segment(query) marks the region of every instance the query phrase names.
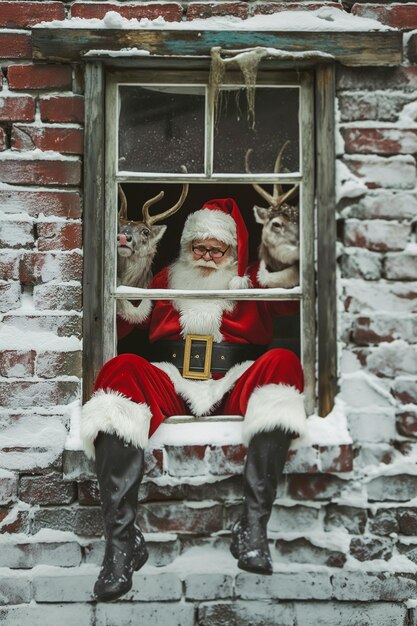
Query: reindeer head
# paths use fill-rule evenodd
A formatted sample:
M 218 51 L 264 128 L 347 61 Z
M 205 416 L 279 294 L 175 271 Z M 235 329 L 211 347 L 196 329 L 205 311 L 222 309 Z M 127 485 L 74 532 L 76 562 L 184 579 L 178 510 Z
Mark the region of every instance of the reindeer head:
M 299 207 L 288 204 L 286 200 L 295 195 L 298 189 L 298 184 L 284 192 L 281 185 L 274 183 L 272 195 L 257 184 L 251 184 L 254 188 L 269 205 L 266 207 L 253 206 L 256 222 L 263 224 L 261 249 L 259 254 L 268 257 L 269 265 L 274 260 L 281 264 L 294 263 L 299 257 Z M 280 150 L 275 163 L 274 173 L 281 172 L 282 155 L 289 144 L 288 140 Z M 246 172 L 250 174 L 249 160 L 252 150 L 248 150 L 245 159 Z
M 188 184 L 184 184 L 182 190 L 180 198 L 174 206 L 163 212 L 152 216 L 149 213 L 149 208 L 164 197 L 164 192 L 162 191 L 154 197 L 145 202 L 142 208 L 143 221 L 127 220 L 127 199 L 120 184 L 118 187 L 120 201 L 119 220 L 119 226 L 117 238 L 117 252 L 120 257 L 130 257 L 134 255 L 138 258 L 151 256 L 155 254 L 157 244 L 164 234 L 166 230 L 167 226 L 163 225 L 156 225 L 156 223 L 168 217 L 178 211 L 184 202 L 188 192 Z

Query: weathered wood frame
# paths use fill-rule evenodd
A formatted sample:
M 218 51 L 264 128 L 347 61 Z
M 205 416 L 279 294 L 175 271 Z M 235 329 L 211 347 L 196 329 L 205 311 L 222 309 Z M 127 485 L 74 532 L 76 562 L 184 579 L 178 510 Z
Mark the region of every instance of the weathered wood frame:
M 309 149 L 302 150 L 303 175 L 316 184 L 301 184 L 301 200 L 303 207 L 310 206 L 310 211 L 302 211 L 302 215 L 310 214 L 311 218 L 302 224 L 303 311 L 302 316 L 303 360 L 310 365 L 306 367 L 307 411 L 312 413 L 318 396 L 320 415 L 326 415 L 333 406 L 336 376 L 336 304 L 334 239 L 327 235 L 335 230 L 334 207 L 334 77 L 333 64 L 325 64 L 317 68 L 315 92 L 313 72 L 305 73 L 309 96 L 301 98 L 304 131 Z M 117 145 L 114 127 L 108 126 L 105 133 L 104 100 L 107 115 L 114 114 L 114 100 L 105 96 L 105 79 L 103 66 L 98 62 L 86 63 L 85 209 L 84 216 L 85 225 L 86 259 L 84 286 L 84 341 L 84 398 L 89 397 L 94 379 L 101 366 L 115 352 L 115 274 L 116 260 L 114 243 L 117 229 L 116 196 L 116 182 L 150 180 L 142 176 L 117 176 L 115 167 L 116 159 L 112 150 Z M 318 327 L 315 320 L 316 302 L 314 267 L 314 221 L 313 216 L 314 196 L 317 200 L 317 232 L 320 239 L 327 240 L 325 256 L 321 255 L 321 245 L 317 262 L 317 293 L 325 301 L 318 305 Z M 318 389 L 315 385 L 316 339 L 319 336 Z M 286 175 L 282 182 L 300 182 L 300 178 Z M 264 299 L 275 299 L 289 296 L 265 293 Z M 114 73 L 110 70 L 106 73 L 109 86 L 114 79 Z M 316 140 L 318 149 L 315 177 L 314 146 Z M 157 295 L 170 299 L 180 294 L 168 293 Z M 246 298 L 254 296 L 242 293 L 235 296 Z M 139 297 L 156 297 L 153 292 Z M 218 182 L 226 183 L 228 178 L 223 176 Z M 96 243 L 91 254 L 91 239 Z M 184 177 L 177 177 L 177 181 L 182 182 Z M 116 297 L 128 297 L 120 293 Z M 269 176 L 262 182 L 268 182 Z

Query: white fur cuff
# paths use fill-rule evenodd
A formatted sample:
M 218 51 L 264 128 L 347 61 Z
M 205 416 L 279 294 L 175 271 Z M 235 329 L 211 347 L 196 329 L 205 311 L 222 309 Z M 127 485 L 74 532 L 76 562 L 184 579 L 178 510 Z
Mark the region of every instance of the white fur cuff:
M 148 442 L 150 421 L 152 416 L 149 407 L 143 403 L 136 403 L 119 392 L 99 390 L 92 397 L 83 407 L 82 412 L 80 430 L 84 449 L 88 457 L 95 458 L 94 441 L 100 431 L 117 435 L 128 443 L 141 448 L 145 448 Z
M 120 317 L 124 320 L 133 324 L 139 324 L 143 322 L 150 314 L 152 307 L 152 301 L 148 299 L 142 300 L 136 308 L 130 301 L 124 299 L 120 299 L 117 304 L 117 312 Z
M 243 441 L 247 444 L 254 435 L 260 432 L 268 432 L 277 428 L 281 428 L 286 431 L 291 431 L 303 435 L 306 428 L 306 419 L 303 400 L 303 395 L 295 388 L 291 386 L 282 384 L 269 384 L 255 389 L 249 400 L 245 417 L 243 424 Z

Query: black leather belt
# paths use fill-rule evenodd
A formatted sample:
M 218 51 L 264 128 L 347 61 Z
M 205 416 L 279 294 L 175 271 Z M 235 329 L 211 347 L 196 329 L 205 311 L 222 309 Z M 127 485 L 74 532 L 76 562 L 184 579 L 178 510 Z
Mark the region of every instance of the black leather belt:
M 254 360 L 267 351 L 268 347 L 264 345 L 252 344 L 240 344 L 228 342 L 213 343 L 211 337 L 196 335 L 186 335 L 186 341 L 159 341 L 151 344 L 151 360 L 157 362 L 167 361 L 172 363 L 180 370 L 184 377 L 199 379 L 208 379 L 211 373 L 225 373 L 233 366 L 245 360 Z

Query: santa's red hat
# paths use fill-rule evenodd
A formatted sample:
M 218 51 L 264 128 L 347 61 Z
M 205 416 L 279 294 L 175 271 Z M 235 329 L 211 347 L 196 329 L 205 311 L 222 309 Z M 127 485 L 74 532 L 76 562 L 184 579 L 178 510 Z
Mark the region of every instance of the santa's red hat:
M 183 248 L 193 241 L 214 238 L 234 247 L 237 252 L 237 263 L 238 275 L 232 278 L 229 285 L 231 289 L 249 288 L 251 285 L 249 277 L 245 274 L 248 262 L 248 231 L 239 209 L 234 199 L 230 198 L 212 199 L 205 203 L 201 209 L 189 215 L 185 223 L 181 238 L 181 244 Z

